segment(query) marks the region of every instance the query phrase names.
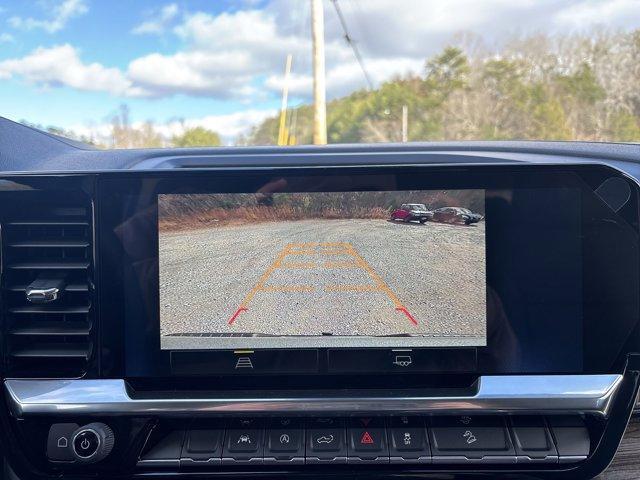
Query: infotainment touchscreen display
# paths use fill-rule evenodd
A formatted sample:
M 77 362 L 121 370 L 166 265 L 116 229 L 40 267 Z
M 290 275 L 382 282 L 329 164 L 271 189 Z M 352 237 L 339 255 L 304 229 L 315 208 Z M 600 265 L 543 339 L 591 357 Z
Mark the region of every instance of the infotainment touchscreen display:
M 115 376 L 173 378 L 226 375 L 240 377 L 260 375 L 340 375 L 357 371 L 377 385 L 377 376 L 405 374 L 607 373 L 621 349 L 601 348 L 603 336 L 621 346 L 637 323 L 639 303 L 637 201 L 633 197 L 619 213 L 611 209 L 595 192 L 611 172 L 588 166 L 568 172 L 565 166 L 529 167 L 514 165 L 497 168 L 392 166 L 368 169 L 342 167 L 320 168 L 158 172 L 115 176 L 100 182 L 100 315 L 119 323 L 101 332 L 105 356 L 101 366 Z
M 234 348 L 369 347 L 474 347 L 487 345 L 486 311 L 485 191 L 480 189 L 446 190 L 231 194 L 158 194 L 159 293 L 161 349 L 173 350 Z

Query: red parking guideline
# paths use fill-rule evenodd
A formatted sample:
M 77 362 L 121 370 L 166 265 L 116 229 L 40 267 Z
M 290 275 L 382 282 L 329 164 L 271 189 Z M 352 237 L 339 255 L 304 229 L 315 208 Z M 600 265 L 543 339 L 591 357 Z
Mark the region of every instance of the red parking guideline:
M 414 325 L 418 325 L 418 323 L 408 310 L 404 307 L 397 307 L 396 310 L 401 312 L 404 313 L 407 317 Z
M 243 307 L 239 307 L 229 320 L 227 324 L 231 325 L 235 322 L 236 318 L 240 315 L 240 313 L 244 311 L 248 311 L 248 308 Z

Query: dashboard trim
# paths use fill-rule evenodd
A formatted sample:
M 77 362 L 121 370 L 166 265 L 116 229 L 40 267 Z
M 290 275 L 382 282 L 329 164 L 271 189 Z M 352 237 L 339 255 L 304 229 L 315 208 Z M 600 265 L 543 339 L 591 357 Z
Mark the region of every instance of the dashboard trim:
M 112 416 L 116 415 L 283 414 L 387 413 L 391 412 L 422 413 L 533 413 L 540 414 L 585 413 L 608 417 L 613 400 L 622 382 L 622 375 L 611 374 L 607 375 L 531 375 L 481 376 L 477 382 L 475 394 L 466 396 L 428 396 L 418 390 L 383 394 L 359 391 L 325 391 L 307 395 L 297 392 L 267 393 L 242 396 L 236 394 L 205 397 L 196 396 L 192 397 L 182 396 L 150 398 L 147 394 L 144 399 L 132 396 L 123 379 L 86 380 L 28 380 L 12 379 L 4 381 L 8 404 L 14 416 L 19 417 L 30 415 L 62 415 L 66 416 L 89 415 Z

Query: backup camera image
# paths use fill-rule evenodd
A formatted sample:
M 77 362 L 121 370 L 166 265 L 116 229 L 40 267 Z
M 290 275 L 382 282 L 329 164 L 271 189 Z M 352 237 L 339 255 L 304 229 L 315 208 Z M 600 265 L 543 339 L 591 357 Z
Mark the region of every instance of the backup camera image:
M 240 194 L 162 194 L 158 196 L 161 349 L 377 347 L 441 347 L 486 345 L 486 292 L 484 190 L 415 191 Z

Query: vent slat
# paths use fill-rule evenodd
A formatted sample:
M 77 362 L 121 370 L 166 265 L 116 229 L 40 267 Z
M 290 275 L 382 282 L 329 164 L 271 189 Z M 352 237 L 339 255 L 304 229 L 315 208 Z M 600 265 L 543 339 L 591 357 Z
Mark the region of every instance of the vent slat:
M 54 322 L 45 321 L 41 322 L 30 322 L 23 326 L 18 326 L 10 329 L 9 334 L 17 336 L 87 336 L 90 332 L 90 328 L 89 324 L 79 324 L 67 322 Z
M 14 202 L 21 205 L 20 209 L 0 211 L 0 222 L 3 228 L 2 256 L 5 264 L 1 305 L 5 314 L 3 332 L 5 336 L 7 374 L 17 377 L 80 377 L 85 373 L 93 350 L 92 268 L 93 262 L 91 216 L 92 211 L 90 199 L 81 192 L 65 191 L 51 191 L 25 192 Z M 62 291 L 47 303 L 31 303 L 27 300 L 26 293 L 29 287 L 56 285 Z
M 32 347 L 16 348 L 10 352 L 10 356 L 17 358 L 79 358 L 88 359 L 90 352 L 90 344 L 76 344 L 55 343 L 51 344 L 40 344 Z
M 66 221 L 60 220 L 62 221 L 18 221 L 8 222 L 7 225 L 12 226 L 25 226 L 29 227 L 38 226 L 62 226 L 60 227 L 69 226 L 84 226 L 88 227 L 89 223 L 85 221 Z
M 84 240 L 33 240 L 31 241 L 21 241 L 9 243 L 8 247 L 19 248 L 85 248 L 90 245 L 88 241 Z
M 90 305 L 70 306 L 50 306 L 46 305 L 33 305 L 9 308 L 9 313 L 20 314 L 88 314 L 90 310 Z
M 8 268 L 15 270 L 81 270 L 89 268 L 89 261 L 75 262 L 69 262 L 61 261 L 59 262 L 29 262 L 10 264 Z

